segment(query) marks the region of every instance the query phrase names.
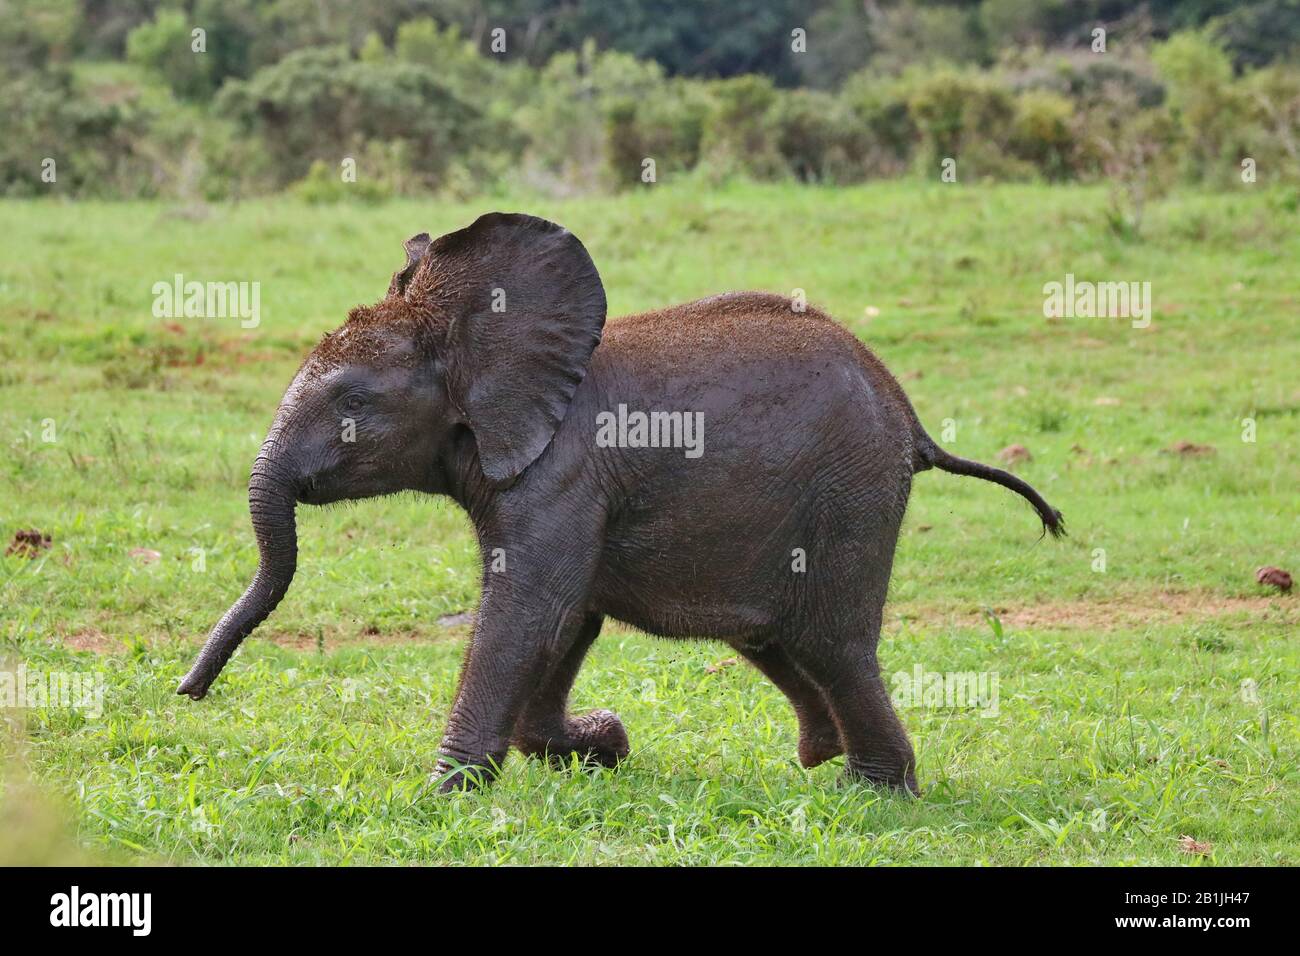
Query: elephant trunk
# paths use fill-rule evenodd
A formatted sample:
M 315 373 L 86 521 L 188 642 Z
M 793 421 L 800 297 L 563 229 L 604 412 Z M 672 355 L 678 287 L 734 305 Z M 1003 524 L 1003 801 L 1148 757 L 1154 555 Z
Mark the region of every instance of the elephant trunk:
M 239 645 L 275 608 L 288 590 L 296 569 L 297 545 L 294 485 L 275 462 L 274 437 L 269 437 L 254 466 L 249 486 L 249 508 L 259 551 L 259 562 L 256 574 L 244 593 L 213 628 L 196 661 L 177 689 L 177 693 L 198 700 L 202 698 Z

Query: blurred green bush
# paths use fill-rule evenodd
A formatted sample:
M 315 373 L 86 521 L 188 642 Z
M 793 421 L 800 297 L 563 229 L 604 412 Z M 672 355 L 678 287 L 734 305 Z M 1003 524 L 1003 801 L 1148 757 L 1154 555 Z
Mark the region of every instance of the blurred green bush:
M 956 159 L 959 179 L 1106 180 L 1117 188 L 1118 220 L 1139 221 L 1141 202 L 1182 179 L 1224 189 L 1241 183 L 1245 165 L 1262 181 L 1300 182 L 1300 0 L 1257 0 L 1224 15 L 1151 13 L 1174 31 L 1165 41 L 1114 43 L 1105 54 L 1091 50 L 1090 27 L 1066 4 L 1005 0 L 863 9 L 847 0 L 813 2 L 803 61 L 781 16 L 746 25 L 746 44 L 767 44 L 771 72 L 702 78 L 630 14 L 588 6 L 542 19 L 502 10 L 515 45 L 495 55 L 487 20 L 422 0 L 380 0 L 356 7 L 327 0 L 317 18 L 290 0 L 146 0 L 111 11 L 88 0 L 0 0 L 0 95 L 8 105 L 0 145 L 0 195 L 155 196 L 212 200 L 290 189 L 317 203 L 438 192 L 456 196 L 521 187 L 559 194 L 630 188 L 684 174 L 837 184 L 908 174 L 937 177 L 944 159 Z M 703 14 L 673 6 L 659 28 L 683 38 Z M 662 63 L 609 47 L 625 34 Z M 742 71 L 756 60 L 729 40 L 724 46 Z M 584 36 L 570 49 L 558 49 L 556 36 Z M 1250 31 L 1263 22 L 1275 35 L 1266 41 Z M 697 59 L 721 54 L 704 44 Z M 203 52 L 193 52 L 201 22 Z

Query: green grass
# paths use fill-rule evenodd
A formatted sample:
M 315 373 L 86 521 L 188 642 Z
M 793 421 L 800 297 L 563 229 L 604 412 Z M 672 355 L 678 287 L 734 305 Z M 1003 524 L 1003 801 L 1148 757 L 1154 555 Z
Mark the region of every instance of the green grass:
M 1295 596 L 1267 597 L 1253 579 L 1260 564 L 1299 570 L 1300 236 L 1294 197 L 1269 191 L 1177 196 L 1150 209 L 1141 242 L 1108 236 L 1101 190 L 892 184 L 845 190 L 740 186 L 712 192 L 660 187 L 613 199 L 312 207 L 276 200 L 213 208 L 197 221 L 161 205 L 6 203 L 0 209 L 0 535 L 33 526 L 53 536 L 40 559 L 0 558 L 0 657 L 42 671 L 103 671 L 107 695 L 101 719 L 56 707 L 7 712 L 35 783 L 68 803 L 80 844 L 115 858 L 187 862 L 742 863 L 1255 863 L 1300 861 Z M 732 289 L 803 290 L 870 344 L 902 380 L 932 435 L 955 422 L 954 452 L 987 460 L 1013 442 L 1034 454 L 1019 470 L 1067 515 L 1070 538 L 1040 541 L 1034 516 L 1015 496 L 985 483 L 930 472 L 918 477 L 900 545 L 881 656 L 885 670 L 997 672 L 998 716 L 963 709 L 905 708 L 926 794 L 920 802 L 838 783 L 839 762 L 807 773 L 795 764 L 795 720 L 781 695 L 746 665 L 708 669 L 732 652 L 718 644 L 664 642 L 607 625 L 575 688 L 576 707 L 610 706 L 625 718 L 634 754 L 618 771 L 556 773 L 515 756 L 487 794 L 440 798 L 426 791 L 464 637 L 436 620 L 476 603 L 477 553 L 467 520 L 451 504 L 408 496 L 300 512 L 301 568 L 289 596 L 198 705 L 171 693 L 201 638 L 247 582 L 256 559 L 244 501 L 247 472 L 281 392 L 305 352 L 355 304 L 380 297 L 410 233 L 449 231 L 489 208 L 521 209 L 561 221 L 583 239 L 602 272 L 613 316 Z M 1125 319 L 1044 319 L 1042 286 L 1071 272 L 1079 279 L 1151 281 L 1156 311 L 1150 329 L 1133 329 Z M 262 324 L 152 317 L 150 286 L 180 272 L 188 278 L 261 281 Z M 1214 845 L 1205 858 L 1179 852 L 1182 834 Z M 1181 440 L 1214 447 L 1202 457 L 1167 452 Z M 1242 418 L 1256 420 L 1257 441 L 1242 442 Z M 131 556 L 138 547 L 162 553 L 155 564 Z

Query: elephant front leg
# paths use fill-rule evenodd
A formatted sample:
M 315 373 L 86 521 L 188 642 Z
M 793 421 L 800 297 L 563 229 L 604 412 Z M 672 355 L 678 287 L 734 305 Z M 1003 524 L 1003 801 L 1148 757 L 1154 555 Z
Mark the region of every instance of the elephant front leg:
M 565 656 L 558 662 L 533 696 L 515 728 L 513 745 L 527 755 L 546 759 L 557 768 L 566 766 L 574 755 L 584 763 L 613 767 L 628 755 L 630 749 L 626 732 L 617 715 L 607 710 L 595 710 L 580 716 L 569 716 L 567 712 L 568 698 L 574 681 L 589 648 L 599 634 L 603 618 L 597 614 L 583 620 L 577 635 Z
M 471 788 L 493 780 L 503 765 L 513 732 L 537 688 L 539 679 L 567 656 L 582 627 L 580 614 L 535 607 L 543 602 L 521 601 L 516 598 L 497 598 L 485 591 L 455 699 L 440 749 L 441 757 L 434 772 L 441 779 L 440 790 L 447 791 Z

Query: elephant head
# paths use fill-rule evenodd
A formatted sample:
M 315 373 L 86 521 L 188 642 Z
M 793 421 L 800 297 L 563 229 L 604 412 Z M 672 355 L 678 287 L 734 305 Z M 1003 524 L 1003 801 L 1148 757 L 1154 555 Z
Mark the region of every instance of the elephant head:
M 257 571 L 246 591 L 218 622 L 177 692 L 200 700 L 243 639 L 270 614 L 286 592 L 295 573 L 297 550 L 295 511 L 297 503 L 320 504 L 409 490 L 447 494 L 451 452 L 472 435 L 472 467 L 485 488 L 506 489 L 542 454 L 560 424 L 601 336 L 607 304 L 599 274 L 582 244 L 562 226 L 526 215 L 493 213 L 434 241 L 423 233 L 406 241 L 407 264 L 393 275 L 386 297 L 373 306 L 353 309 L 342 326 L 326 336 L 302 364 L 281 402 L 249 478 L 249 506 L 260 555 Z

